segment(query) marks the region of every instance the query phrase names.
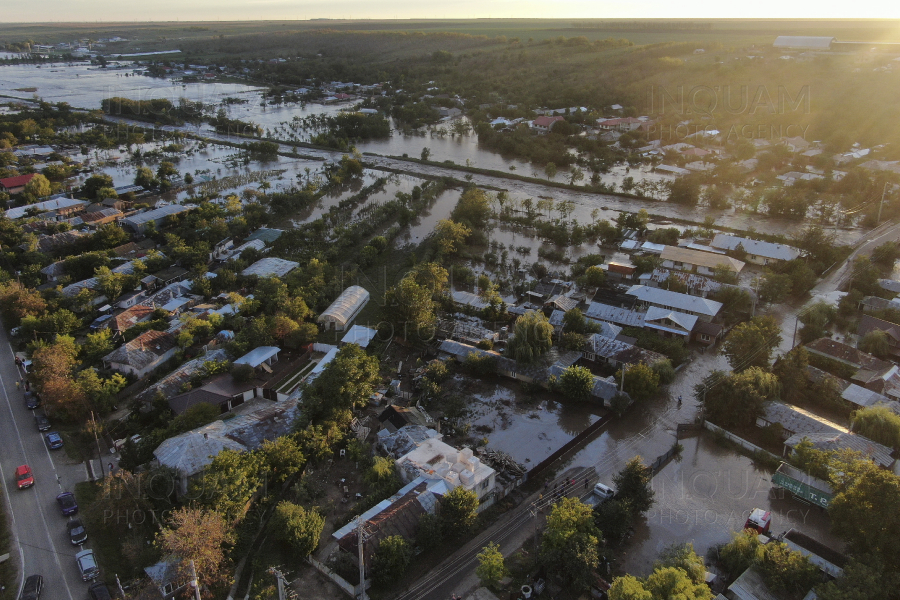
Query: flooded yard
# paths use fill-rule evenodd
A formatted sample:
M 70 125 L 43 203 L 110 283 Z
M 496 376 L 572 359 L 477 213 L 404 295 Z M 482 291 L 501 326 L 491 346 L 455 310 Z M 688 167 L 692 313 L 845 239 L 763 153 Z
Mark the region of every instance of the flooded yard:
M 553 401 L 551 395 L 543 392 L 530 399 L 520 389 L 518 383 L 499 381 L 495 382 L 478 382 L 478 390 L 473 390 L 468 398 L 470 433 L 476 440 L 487 438 L 487 449 L 506 452 L 517 462 L 529 469 L 539 463 L 600 418 L 604 409 L 594 405 L 563 404 Z

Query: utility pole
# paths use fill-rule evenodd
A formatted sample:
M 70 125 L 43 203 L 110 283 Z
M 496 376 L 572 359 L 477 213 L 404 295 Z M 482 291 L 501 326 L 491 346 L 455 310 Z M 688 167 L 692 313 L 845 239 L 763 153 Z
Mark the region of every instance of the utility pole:
M 360 584 L 360 600 L 367 600 L 365 581 L 364 534 L 364 525 L 361 516 L 357 516 L 357 523 L 358 547 L 359 576 Z
M 536 503 L 533 502 L 529 510 L 533 518 L 534 522 L 534 553 L 537 557 L 538 549 L 538 522 L 537 518 L 539 510 L 538 509 Z
M 190 561 L 191 573 L 191 579 L 190 584 L 194 591 L 195 600 L 201 600 L 199 588 L 199 584 L 196 573 L 194 561 L 192 560 Z
M 284 587 L 285 580 L 284 576 L 279 570 L 274 567 L 270 567 L 268 572 L 276 577 L 277 583 L 277 587 L 279 600 L 285 600 L 285 585 Z
M 92 426 L 98 451 L 99 472 L 100 476 L 98 479 L 103 477 L 104 472 L 103 467 L 103 457 L 97 433 L 97 424 L 94 416 L 94 412 L 91 410 L 91 416 Z
M 118 575 L 116 574 L 115 576 L 117 585 L 120 595 L 121 598 L 126 598 L 125 593 Z
M 883 206 L 888 185 L 888 182 L 885 182 L 882 195 L 881 201 L 879 207 L 878 216 L 876 222 L 876 227 L 880 224 L 882 213 Z

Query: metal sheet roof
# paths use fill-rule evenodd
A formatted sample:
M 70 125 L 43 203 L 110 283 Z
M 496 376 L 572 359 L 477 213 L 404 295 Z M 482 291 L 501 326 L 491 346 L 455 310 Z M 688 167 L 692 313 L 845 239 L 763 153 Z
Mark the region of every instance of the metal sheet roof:
M 256 275 L 260 277 L 281 277 L 287 274 L 299 266 L 299 263 L 274 257 L 266 257 L 256 262 L 243 270 L 241 274 L 245 276 Z
M 243 356 L 235 360 L 233 364 L 247 364 L 254 368 L 276 355 L 280 352 L 280 347 L 260 346 L 249 352 Z
M 749 255 L 753 255 L 780 260 L 789 261 L 800 257 L 800 251 L 791 246 L 746 238 L 725 234 L 716 234 L 710 245 L 714 248 L 725 250 L 735 250 L 738 246 L 742 246 Z
M 723 305 L 719 302 L 695 296 L 688 295 L 661 289 L 638 285 L 634 285 L 625 293 L 635 297 L 642 302 L 683 311 L 688 311 L 704 315 L 715 316 L 721 309 Z

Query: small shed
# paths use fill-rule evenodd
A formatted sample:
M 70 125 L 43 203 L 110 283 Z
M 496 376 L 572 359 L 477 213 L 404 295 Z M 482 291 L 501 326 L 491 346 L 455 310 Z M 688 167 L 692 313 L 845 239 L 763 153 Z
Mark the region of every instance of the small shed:
M 362 287 L 354 285 L 347 288 L 340 295 L 318 318 L 318 322 L 322 324 L 326 330 L 332 329 L 343 332 L 368 303 L 370 296 L 369 292 Z

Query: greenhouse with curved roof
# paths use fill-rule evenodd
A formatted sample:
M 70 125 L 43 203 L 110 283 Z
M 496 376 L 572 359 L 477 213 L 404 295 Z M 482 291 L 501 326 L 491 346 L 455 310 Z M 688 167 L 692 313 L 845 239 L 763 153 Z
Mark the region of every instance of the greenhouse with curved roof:
M 337 331 L 344 331 L 368 303 L 370 296 L 369 292 L 362 287 L 354 285 L 347 288 L 340 295 L 318 318 L 318 322 L 322 324 L 326 330 L 333 329 Z

